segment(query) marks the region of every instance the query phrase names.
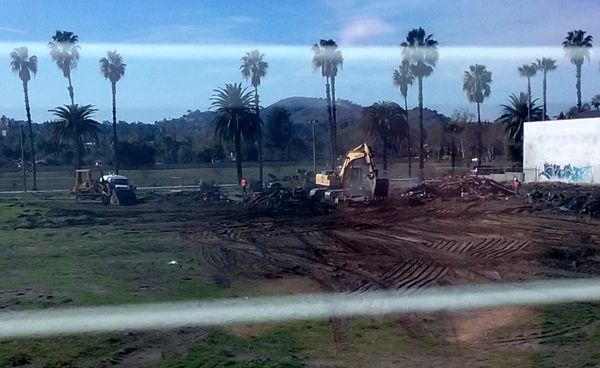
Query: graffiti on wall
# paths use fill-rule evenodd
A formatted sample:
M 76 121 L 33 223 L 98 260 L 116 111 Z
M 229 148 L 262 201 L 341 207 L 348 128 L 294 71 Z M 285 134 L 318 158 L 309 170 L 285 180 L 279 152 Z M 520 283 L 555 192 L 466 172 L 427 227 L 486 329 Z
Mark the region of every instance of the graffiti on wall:
M 593 183 L 592 171 L 592 167 L 590 166 L 579 167 L 568 164 L 563 166 L 545 163 L 543 171 L 538 175 L 541 177 L 549 181 L 557 181 L 571 183 L 579 183 L 584 182 L 589 183 Z

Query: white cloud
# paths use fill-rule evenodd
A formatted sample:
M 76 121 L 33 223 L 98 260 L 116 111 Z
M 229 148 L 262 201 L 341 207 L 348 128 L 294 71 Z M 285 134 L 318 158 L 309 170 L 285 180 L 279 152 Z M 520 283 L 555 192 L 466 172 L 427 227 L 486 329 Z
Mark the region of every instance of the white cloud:
M 8 27 L 0 27 L 0 32 L 13 33 L 26 33 L 22 30 Z
M 344 26 L 341 32 L 341 45 L 350 45 L 360 43 L 363 41 L 371 41 L 375 38 L 391 34 L 395 32 L 395 27 L 379 18 L 371 17 L 356 20 Z

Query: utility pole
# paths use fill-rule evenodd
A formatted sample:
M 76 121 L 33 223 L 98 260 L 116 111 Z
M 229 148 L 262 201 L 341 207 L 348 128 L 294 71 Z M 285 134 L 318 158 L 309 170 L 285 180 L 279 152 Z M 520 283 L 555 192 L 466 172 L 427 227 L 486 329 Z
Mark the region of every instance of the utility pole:
M 24 138 L 25 140 L 24 132 L 24 128 L 21 124 L 20 127 L 20 138 L 21 158 L 21 164 L 23 180 L 23 192 L 27 192 L 26 170 L 26 165 L 24 160 L 25 156 L 24 151 Z
M 315 125 L 318 124 L 318 120 L 310 120 L 309 123 L 310 124 L 312 125 L 312 129 L 313 147 L 313 171 L 316 175 L 316 149 L 315 130 Z

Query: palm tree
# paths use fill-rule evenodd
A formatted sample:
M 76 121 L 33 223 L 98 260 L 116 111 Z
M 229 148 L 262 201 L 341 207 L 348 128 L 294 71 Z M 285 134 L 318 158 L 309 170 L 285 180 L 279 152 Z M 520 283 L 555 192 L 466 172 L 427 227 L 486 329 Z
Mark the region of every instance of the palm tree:
M 478 128 L 478 153 L 477 155 L 478 165 L 481 165 L 482 149 L 482 132 L 480 110 L 480 105 L 491 93 L 492 73 L 486 69 L 485 65 L 476 64 L 470 66 L 470 71 L 464 71 L 463 90 L 466 92 L 468 100 L 477 104 Z
M 405 116 L 407 125 L 407 129 L 406 134 L 407 134 L 408 152 L 408 173 L 409 177 L 412 177 L 411 143 L 410 134 L 410 125 L 408 116 L 407 99 L 408 90 L 408 86 L 412 84 L 414 80 L 414 76 L 410 70 L 410 62 L 404 58 L 398 70 L 394 70 L 393 75 L 393 85 L 399 88 L 401 93 L 404 98 L 404 104 Z
M 12 71 L 18 75 L 22 82 L 27 120 L 31 154 L 33 179 L 33 190 L 37 191 L 36 155 L 30 108 L 28 88 L 28 83 L 31 79 L 32 73 L 35 77 L 38 67 L 38 57 L 34 55 L 28 57 L 28 47 L 19 47 L 14 49 L 10 54 L 11 59 L 10 63 Z
M 577 107 L 581 108 L 582 104 L 581 93 L 581 73 L 582 65 L 585 59 L 590 59 L 590 49 L 592 46 L 593 37 L 590 35 L 585 35 L 587 31 L 579 30 L 569 31 L 562 44 L 566 53 L 570 60 L 576 67 L 576 79 L 577 101 Z
M 267 62 L 263 61 L 264 54 L 261 54 L 259 50 L 253 50 L 247 53 L 242 59 L 242 64 L 240 68 L 242 75 L 246 80 L 251 78 L 251 83 L 254 88 L 254 100 L 256 113 L 257 129 L 256 135 L 257 135 L 259 167 L 259 178 L 260 184 L 262 187 L 263 177 L 263 168 L 262 145 L 262 137 L 259 100 L 258 87 L 261 83 L 261 79 L 265 77 L 268 66 Z
M 326 78 L 326 91 L 328 116 L 330 127 L 330 163 L 332 168 L 335 168 L 337 152 L 337 123 L 335 99 L 335 79 L 337 75 L 338 69 L 343 63 L 343 57 L 341 51 L 337 49 L 337 45 L 335 41 L 321 39 L 319 44 L 314 44 L 312 48 L 314 55 L 312 60 L 313 66 L 315 70 L 321 69 L 322 76 Z
M 56 63 L 59 69 L 61 69 L 64 77 L 68 79 L 68 89 L 71 102 L 71 105 L 74 105 L 74 95 L 71 77 L 71 70 L 75 69 L 80 58 L 79 51 L 80 47 L 78 44 L 78 36 L 71 32 L 67 31 L 58 31 L 58 29 L 53 37 L 52 35 L 52 41 L 49 42 L 50 54 L 52 58 Z
M 451 138 L 451 165 L 453 172 L 455 167 L 456 159 L 456 146 L 455 142 L 456 138 L 456 135 L 461 133 L 464 129 L 463 125 L 456 121 L 449 120 L 443 124 L 443 129 L 445 133 L 450 134 Z
M 531 64 L 525 64 L 518 68 L 518 70 L 520 74 L 520 76 L 527 78 L 527 84 L 528 102 L 529 100 L 528 105 L 531 106 L 531 100 L 532 96 L 531 91 L 531 78 L 536 75 L 538 69 L 537 64 L 533 63 Z M 531 113 L 528 113 L 528 118 L 527 116 L 528 121 L 531 121 Z
M 397 150 L 401 140 L 406 137 L 407 128 L 408 128 L 404 110 L 396 103 L 389 101 L 382 101 L 371 104 L 371 106 L 363 108 L 363 123 L 367 136 L 376 139 L 380 139 L 382 143 L 382 149 L 383 169 L 387 170 L 388 166 L 387 153 L 388 148 Z
M 400 44 L 403 49 L 403 56 L 410 64 L 410 68 L 411 74 L 417 78 L 418 82 L 419 116 L 419 146 L 419 167 L 421 171 L 421 176 L 423 175 L 424 163 L 424 137 L 425 133 L 423 125 L 423 78 L 427 77 L 431 75 L 438 60 L 437 41 L 433 39 L 433 35 L 426 35 L 426 32 L 421 28 L 410 30 L 405 41 Z
M 118 143 L 117 132 L 116 103 L 116 84 L 124 75 L 126 66 L 121 55 L 115 51 L 107 51 L 107 57 L 104 57 L 99 60 L 101 72 L 105 78 L 111 82 L 112 100 L 113 132 L 113 149 L 115 173 L 119 174 L 119 164 L 117 148 Z
M 49 110 L 58 118 L 52 122 L 51 129 L 56 140 L 60 144 L 67 140 L 72 142 L 75 155 L 75 164 L 76 168 L 81 168 L 83 161 L 84 145 L 85 141 L 91 140 L 98 143 L 98 136 L 102 131 L 102 125 L 93 119 L 92 116 L 97 110 L 91 105 L 76 105 L 66 105 L 57 107 Z
M 599 110 L 600 108 L 600 95 L 596 95 L 592 97 L 591 101 L 591 105 L 597 110 Z
M 547 73 L 557 69 L 556 60 L 549 58 L 543 58 L 541 59 L 537 59 L 537 68 L 543 72 L 543 120 L 546 120 L 547 112 Z
M 518 96 L 513 93 L 509 98 L 509 104 L 505 105 L 501 105 L 503 113 L 499 118 L 498 121 L 504 125 L 506 134 L 509 141 L 516 146 L 519 147 L 519 154 L 517 159 L 522 159 L 523 128 L 525 121 L 531 117 L 531 121 L 537 121 L 542 120 L 542 109 L 538 106 L 536 106 L 537 99 L 534 99 L 529 106 L 529 96 L 525 93 L 521 92 Z
M 226 84 L 224 88 L 216 88 L 211 99 L 211 108 L 215 108 L 217 113 L 215 120 L 215 136 L 219 136 L 222 140 L 234 142 L 236 158 L 236 163 L 238 182 L 243 178 L 242 168 L 241 139 L 243 138 L 247 141 L 253 141 L 256 135 L 255 116 L 252 110 L 252 102 L 254 97 L 252 91 L 248 92 L 246 88 L 242 88 L 241 84 L 233 83 L 235 84 Z

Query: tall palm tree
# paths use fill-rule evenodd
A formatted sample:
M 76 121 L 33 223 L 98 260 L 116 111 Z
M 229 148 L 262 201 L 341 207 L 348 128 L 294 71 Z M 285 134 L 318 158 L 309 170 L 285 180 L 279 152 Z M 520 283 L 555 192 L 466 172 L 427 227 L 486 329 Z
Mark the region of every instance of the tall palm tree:
M 594 95 L 591 100 L 591 104 L 596 110 L 600 110 L 600 95 Z
M 405 111 L 396 103 L 389 101 L 381 101 L 372 104 L 371 106 L 363 108 L 362 117 L 365 131 L 368 137 L 381 140 L 382 146 L 382 151 L 383 169 L 387 171 L 388 165 L 387 149 L 397 149 L 402 139 L 406 138 L 408 126 L 405 116 Z
M 486 69 L 486 65 L 476 64 L 470 66 L 470 70 L 464 72 L 463 85 L 463 90 L 466 92 L 469 102 L 474 102 L 477 106 L 478 128 L 478 156 L 477 154 L 478 165 L 481 165 L 482 149 L 482 132 L 480 110 L 480 105 L 491 93 L 492 73 Z
M 314 55 L 312 60 L 313 66 L 315 70 L 321 69 L 322 76 L 326 78 L 326 91 L 328 116 L 330 127 L 330 163 L 332 168 L 335 168 L 337 152 L 337 121 L 335 99 L 335 81 L 339 69 L 343 64 L 343 57 L 341 51 L 337 49 L 337 45 L 335 41 L 321 39 L 319 44 L 314 44 L 312 48 Z
M 38 57 L 34 55 L 28 57 L 28 47 L 19 47 L 14 49 L 10 54 L 11 59 L 10 63 L 12 71 L 18 75 L 22 82 L 25 103 L 25 107 L 27 120 L 31 154 L 33 179 L 33 190 L 37 191 L 36 154 L 34 140 L 34 134 L 33 132 L 28 89 L 28 83 L 31 79 L 31 75 L 36 75 L 38 68 Z
M 75 69 L 80 58 L 79 51 L 80 47 L 78 44 L 78 36 L 72 32 L 66 31 L 58 31 L 58 29 L 53 37 L 52 35 L 52 41 L 49 42 L 50 54 L 52 58 L 56 63 L 58 67 L 62 71 L 63 75 L 68 81 L 68 89 L 71 105 L 74 105 L 74 95 L 71 77 L 71 70 Z
M 241 142 L 242 138 L 249 142 L 253 141 L 256 136 L 255 117 L 252 109 L 253 93 L 245 88 L 240 84 L 235 83 L 233 84 L 226 84 L 224 88 L 216 88 L 211 99 L 211 108 L 215 108 L 217 114 L 215 118 L 215 135 L 225 141 L 234 142 L 238 183 L 243 178 L 242 167 Z
M 566 53 L 570 60 L 576 67 L 576 80 L 577 102 L 577 107 L 581 108 L 582 104 L 581 93 L 581 71 L 583 63 L 585 59 L 590 59 L 590 50 L 592 47 L 593 36 L 589 35 L 586 36 L 586 31 L 580 30 L 569 31 L 562 44 Z
M 407 35 L 405 41 L 400 44 L 403 49 L 403 56 L 410 64 L 410 71 L 418 80 L 419 119 L 419 147 L 419 167 L 421 171 L 421 176 L 423 175 L 424 163 L 424 137 L 425 133 L 423 125 L 423 78 L 430 76 L 433 72 L 439 56 L 437 48 L 438 42 L 433 39 L 433 35 L 428 35 L 421 27 L 410 31 Z
M 124 75 L 126 66 L 121 55 L 115 51 L 107 51 L 107 57 L 104 57 L 99 60 L 101 73 L 111 84 L 112 97 L 113 137 L 113 149 L 115 173 L 119 174 L 119 164 L 117 148 L 118 144 L 117 129 L 116 106 L 116 84 Z
M 265 77 L 267 72 L 268 64 L 267 62 L 263 60 L 264 54 L 261 54 L 259 50 L 252 50 L 242 57 L 242 64 L 240 68 L 242 75 L 246 80 L 251 78 L 251 83 L 254 88 L 254 101 L 256 114 L 257 128 L 258 157 L 259 161 L 259 180 L 262 187 L 263 180 L 263 168 L 262 145 L 262 131 L 260 113 L 260 109 L 258 87 L 261 83 L 261 79 Z
M 408 150 L 408 173 L 409 177 L 412 177 L 412 168 L 411 149 L 410 126 L 408 115 L 407 100 L 408 86 L 412 84 L 414 80 L 414 76 L 411 72 L 410 67 L 410 62 L 404 58 L 398 70 L 394 70 L 393 75 L 393 82 L 394 86 L 398 87 L 404 99 L 404 109 L 407 126 L 407 130 L 406 132 L 407 136 Z
M 543 120 L 546 120 L 547 112 L 547 73 L 557 69 L 556 60 L 549 58 L 543 58 L 541 59 L 537 59 L 537 68 L 543 72 Z
M 84 144 L 88 139 L 98 143 L 98 135 L 102 133 L 102 125 L 93 119 L 93 114 L 98 111 L 91 105 L 76 105 L 67 105 L 61 106 L 48 110 L 58 118 L 52 122 L 51 129 L 56 140 L 61 144 L 66 140 L 72 142 L 75 155 L 75 167 L 80 169 L 83 164 Z
M 528 105 L 531 106 L 531 101 L 532 97 L 531 90 L 531 78 L 536 75 L 538 68 L 536 63 L 532 63 L 530 64 L 525 64 L 519 67 L 518 69 L 520 76 L 527 78 L 527 85 L 528 101 Z M 531 121 L 531 113 L 529 112 L 527 117 L 528 121 Z
M 534 99 L 529 106 L 529 96 L 525 93 L 521 92 L 518 96 L 513 93 L 509 98 L 509 104 L 501 105 L 503 113 L 499 118 L 498 121 L 504 125 L 507 138 L 513 144 L 519 148 L 519 154 L 517 159 L 522 159 L 523 128 L 525 121 L 531 117 L 531 121 L 537 121 L 542 120 L 542 108 L 536 105 L 537 99 Z

